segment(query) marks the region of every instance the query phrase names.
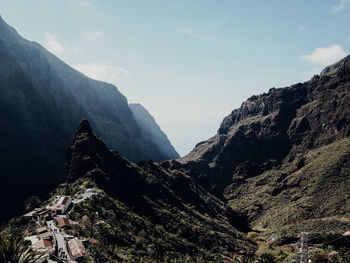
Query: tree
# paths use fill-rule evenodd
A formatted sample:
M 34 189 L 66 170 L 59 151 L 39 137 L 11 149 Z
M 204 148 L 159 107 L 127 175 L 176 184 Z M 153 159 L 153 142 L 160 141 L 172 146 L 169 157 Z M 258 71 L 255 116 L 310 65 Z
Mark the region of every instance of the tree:
M 92 238 L 94 234 L 93 230 L 94 224 L 95 224 L 97 220 L 98 214 L 90 205 L 88 205 L 87 210 L 87 216 L 89 220 L 90 230 L 90 237 Z
M 106 256 L 105 253 L 102 248 L 95 245 L 91 245 L 89 248 L 89 254 L 93 260 L 94 263 L 103 263 L 107 262 Z
M 117 226 L 112 226 L 109 224 L 104 224 L 99 227 L 99 238 L 102 243 L 108 247 L 108 246 L 112 245 L 111 253 L 112 252 L 113 254 L 116 244 L 120 241 L 121 237 L 120 236 L 121 232 L 119 227 Z
M 254 261 L 254 255 L 252 254 L 243 254 L 245 255 L 236 256 L 234 259 L 235 262 L 238 263 L 249 263 Z
M 24 203 L 25 209 L 28 212 L 33 210 L 34 208 L 39 207 L 42 202 L 39 198 L 39 197 L 33 195 L 31 196 L 30 196 L 26 199 Z
M 42 263 L 47 261 L 48 256 L 44 254 L 34 251 L 30 247 L 26 247 L 22 241 L 18 238 L 13 238 L 10 236 L 0 236 L 0 262 L 9 263 Z
M 276 262 L 276 258 L 273 254 L 268 252 L 265 252 L 261 254 L 258 261 L 261 263 L 274 263 Z
M 350 252 L 348 248 L 344 247 L 339 249 L 339 253 L 331 258 L 330 261 L 330 262 L 339 263 L 350 263 Z

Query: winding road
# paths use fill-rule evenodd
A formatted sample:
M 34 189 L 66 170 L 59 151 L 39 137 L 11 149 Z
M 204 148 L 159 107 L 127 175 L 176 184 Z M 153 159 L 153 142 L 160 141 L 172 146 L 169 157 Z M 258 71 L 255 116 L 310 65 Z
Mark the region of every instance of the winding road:
M 49 227 L 54 235 L 57 242 L 57 247 L 59 252 L 58 254 L 59 258 L 63 259 L 65 262 L 74 263 L 77 261 L 72 260 L 67 250 L 65 243 L 64 236 L 56 226 L 54 224 L 52 219 L 51 221 L 47 221 L 47 223 L 48 227 Z

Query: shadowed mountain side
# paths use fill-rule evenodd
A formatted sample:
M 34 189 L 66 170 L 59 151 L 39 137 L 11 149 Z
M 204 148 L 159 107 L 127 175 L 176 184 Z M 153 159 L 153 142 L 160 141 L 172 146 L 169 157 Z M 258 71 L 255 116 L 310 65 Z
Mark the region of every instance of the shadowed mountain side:
M 89 118 L 93 127 L 106 141 L 108 146 L 119 151 L 130 160 L 137 161 L 149 159 L 159 161 L 168 159 L 169 151 L 165 152 L 142 134 L 141 124 L 135 118 L 128 105 L 127 99 L 113 85 L 99 81 L 92 80 L 69 66 L 50 53 L 37 43 L 23 39 L 14 29 L 6 24 L 0 17 L 0 138 L 1 142 L 0 155 L 0 167 L 1 171 L 0 180 L 0 198 L 12 200 L 5 203 L 8 213 L 0 215 L 0 223 L 6 217 L 10 217 L 21 210 L 24 199 L 30 194 L 35 194 L 45 197 L 55 184 L 63 180 L 65 149 L 74 133 L 74 129 L 82 118 Z
M 180 157 L 173 146 L 171 144 L 167 136 L 161 129 L 152 116 L 141 104 L 136 103 L 134 104 L 128 104 L 136 120 L 141 128 L 141 133 L 145 141 L 149 140 L 156 145 L 159 152 L 164 154 L 165 160 L 176 159 Z
M 167 232 L 177 234 L 179 229 L 187 229 L 181 235 L 190 242 L 209 250 L 218 249 L 223 251 L 228 250 L 246 249 L 252 247 L 241 232 L 248 230 L 244 219 L 218 199 L 209 193 L 195 182 L 197 174 L 183 168 L 171 169 L 177 166 L 175 161 L 168 161 L 161 164 L 145 161 L 135 164 L 121 157 L 117 152 L 108 150 L 105 144 L 97 137 L 92 132 L 88 122 L 84 120 L 80 124 L 73 140 L 68 148 L 66 161 L 67 179 L 70 184 L 81 178 L 92 179 L 100 189 L 104 190 L 108 195 L 123 203 L 134 212 L 140 216 L 149 220 L 153 223 L 164 227 Z M 216 238 L 217 242 L 206 242 Z

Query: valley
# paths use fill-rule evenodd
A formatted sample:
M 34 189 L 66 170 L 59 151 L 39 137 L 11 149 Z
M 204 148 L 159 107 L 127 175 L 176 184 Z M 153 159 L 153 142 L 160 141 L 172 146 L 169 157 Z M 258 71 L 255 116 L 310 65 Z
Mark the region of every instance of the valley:
M 224 118 L 213 136 L 196 144 L 187 155 L 180 156 L 156 120 L 141 103 L 130 103 L 115 85 L 88 77 L 58 58 L 57 54 L 74 51 L 78 57 L 80 51 L 66 44 L 60 46 L 56 36 L 47 33 L 49 46 L 25 39 L 0 17 L 0 197 L 2 201 L 0 217 L 0 263 L 89 262 L 145 262 L 296 263 L 350 263 L 350 101 L 350 56 L 338 45 L 317 49 L 310 55 L 300 55 L 299 60 L 310 61 L 316 74 L 308 80 L 284 87 L 266 89 L 263 94 L 250 96 Z M 137 60 L 133 52 L 110 54 L 110 61 L 120 57 L 129 66 L 134 65 L 137 76 L 129 82 L 135 90 L 125 90 L 130 94 L 138 92 L 157 105 L 151 108 L 171 132 L 176 129 L 178 138 L 189 138 L 190 134 L 178 131 L 177 123 L 187 125 L 187 131 L 195 127 L 199 133 L 222 108 L 216 103 L 219 96 L 223 104 L 229 96 L 234 106 L 235 97 L 228 88 L 223 95 L 218 86 L 232 78 L 230 85 L 243 85 L 240 90 L 253 84 L 250 80 L 259 77 L 262 87 L 266 87 L 265 76 L 258 75 L 256 69 L 265 73 L 268 66 L 257 60 L 249 63 L 250 55 L 234 68 L 209 66 L 211 60 L 199 62 L 208 56 L 198 53 L 194 64 L 185 65 L 192 52 L 203 52 L 196 48 L 177 57 L 185 57 L 187 61 L 168 60 L 160 64 L 169 70 L 158 70 L 159 85 L 153 89 L 151 62 L 171 54 L 180 42 L 174 41 L 173 45 L 163 45 L 155 51 L 150 47 L 137 55 L 147 53 L 152 59 Z M 175 31 L 190 38 L 183 45 L 229 45 L 188 29 Z M 84 31 L 79 34 L 85 48 L 108 42 L 108 37 L 98 31 Z M 106 78 L 122 74 L 125 79 L 131 74 L 122 68 L 88 62 L 94 66 L 94 73 L 113 69 Z M 189 74 L 176 75 L 176 82 L 166 78 L 174 71 L 183 69 L 201 72 L 200 80 L 190 82 Z M 210 100 L 204 111 L 196 106 L 205 94 L 210 94 Z M 220 80 L 212 81 L 202 72 L 208 69 L 214 76 L 220 73 Z M 204 90 L 193 94 L 187 87 L 197 84 Z M 131 46 L 152 41 L 152 36 L 133 42 Z M 76 3 L 90 9 L 95 3 L 77 1 Z M 86 57 L 101 56 L 106 51 L 95 49 L 96 53 Z M 141 73 L 136 70 L 145 60 L 148 64 Z M 345 7 L 347 1 L 341 1 L 337 10 Z M 138 77 L 148 79 L 140 87 Z M 191 104 L 191 112 L 179 113 Z M 168 100 L 159 101 L 164 94 L 169 94 Z M 321 59 L 314 59 L 323 52 L 327 52 Z M 208 34 L 214 30 L 217 26 L 209 26 Z M 299 26 L 300 34 L 308 28 Z M 170 100 L 177 103 L 171 110 Z M 120 24 L 111 30 L 120 30 Z M 329 53 L 333 59 L 324 59 Z M 57 53 L 52 52 L 53 42 Z M 249 73 L 242 74 L 241 67 Z M 201 116 L 195 120 L 190 116 Z

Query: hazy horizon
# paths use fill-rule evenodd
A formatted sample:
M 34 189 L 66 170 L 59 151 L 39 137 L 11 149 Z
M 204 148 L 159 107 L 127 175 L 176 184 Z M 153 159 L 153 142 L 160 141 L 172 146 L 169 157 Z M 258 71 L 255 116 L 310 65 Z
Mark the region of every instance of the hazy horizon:
M 350 49 L 350 31 L 347 27 L 350 21 L 350 0 L 308 1 L 269 1 L 268 5 L 258 1 L 223 1 L 219 2 L 207 1 L 194 1 L 99 1 L 67 0 L 62 1 L 46 0 L 10 1 L 1 0 L 0 5 L 2 18 L 28 40 L 37 41 L 68 64 L 93 78 L 112 83 L 128 98 L 129 103 L 141 103 L 153 116 L 181 156 L 188 153 L 196 143 L 207 139 L 215 134 L 223 118 L 250 96 L 266 92 L 273 87 L 281 87 L 305 81 L 322 70 L 326 66 L 335 62 L 347 55 Z

